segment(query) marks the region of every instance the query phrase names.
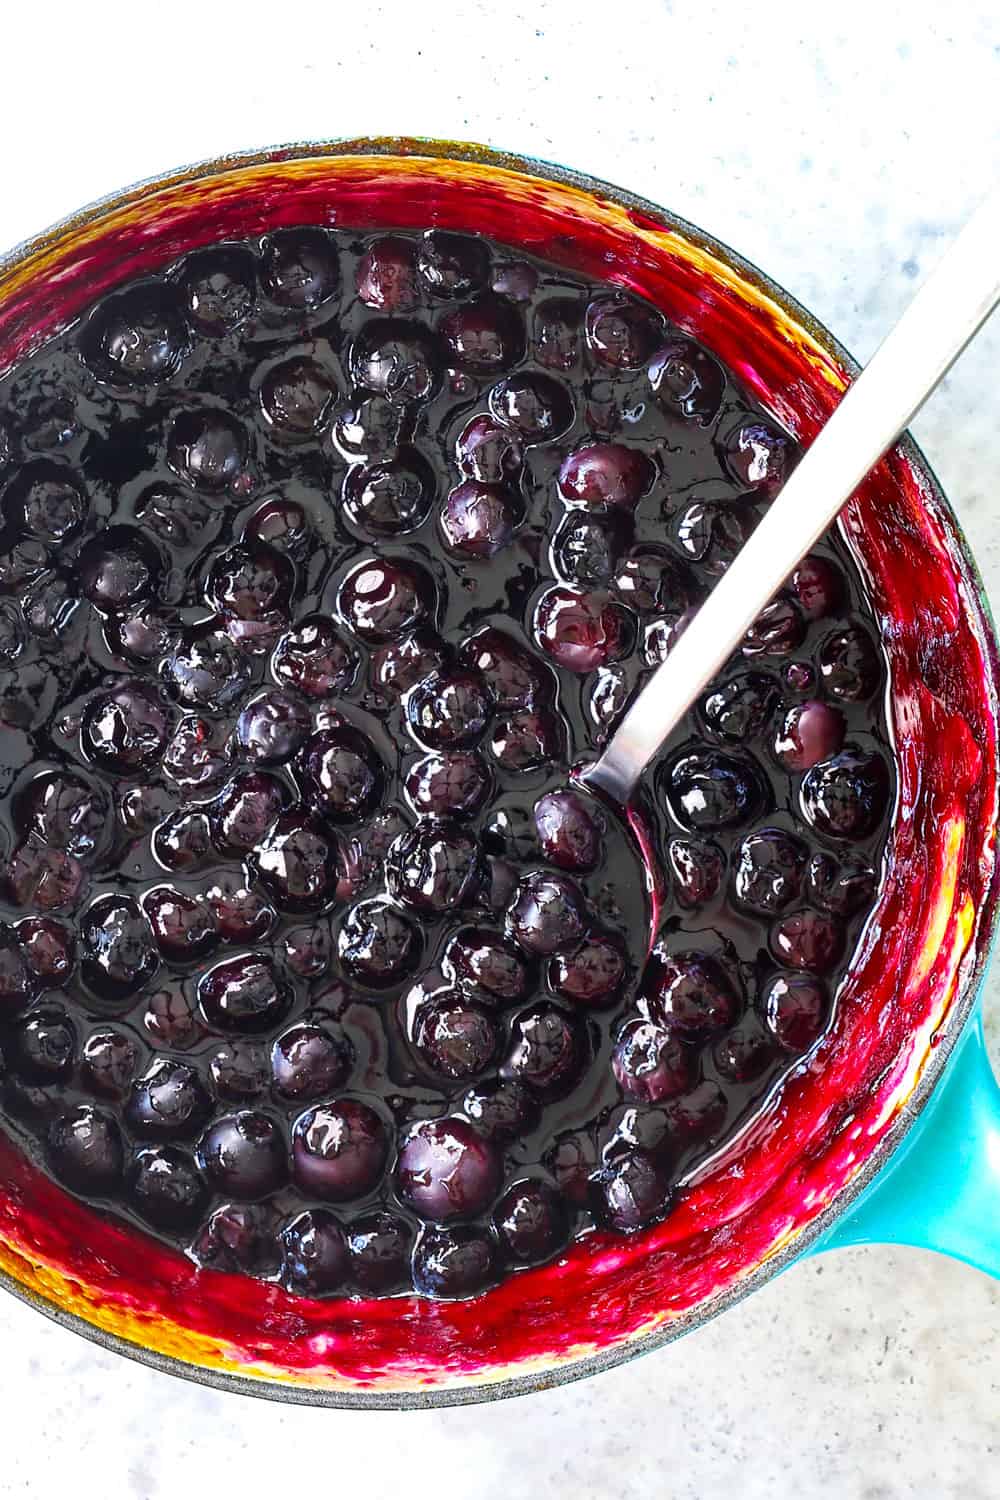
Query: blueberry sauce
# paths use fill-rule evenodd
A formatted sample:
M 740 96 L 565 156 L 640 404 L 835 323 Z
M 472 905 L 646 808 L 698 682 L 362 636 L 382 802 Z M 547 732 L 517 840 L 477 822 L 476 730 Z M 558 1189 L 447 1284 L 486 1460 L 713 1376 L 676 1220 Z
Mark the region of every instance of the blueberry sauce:
M 515 1269 L 547 1262 L 596 1224 L 627 1235 L 664 1217 L 692 1174 L 728 1144 L 822 1037 L 876 891 L 894 791 L 880 646 L 852 557 L 833 535 L 803 562 L 650 769 L 640 808 L 656 858 L 657 903 L 618 821 L 570 785 L 569 767 L 593 755 L 751 530 L 796 457 L 792 440 L 742 392 L 716 358 L 643 301 L 468 235 L 296 230 L 194 252 L 160 276 L 123 287 L 0 379 L 0 1035 L 3 1125 L 70 1191 L 219 1269 L 279 1280 L 293 1293 L 470 1297 Z

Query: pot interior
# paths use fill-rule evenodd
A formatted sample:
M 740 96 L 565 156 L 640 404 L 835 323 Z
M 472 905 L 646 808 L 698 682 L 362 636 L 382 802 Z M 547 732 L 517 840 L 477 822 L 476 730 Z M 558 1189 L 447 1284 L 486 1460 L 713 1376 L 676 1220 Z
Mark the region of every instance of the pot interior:
M 243 1388 L 297 1399 L 378 1404 L 468 1399 L 583 1373 L 691 1326 L 784 1264 L 900 1133 L 902 1106 L 922 1098 L 968 1009 L 976 968 L 992 927 L 996 793 L 995 646 L 977 582 L 950 514 L 915 449 L 907 444 L 884 461 L 850 504 L 842 524 L 866 579 L 891 666 L 890 718 L 896 745 L 899 794 L 884 886 L 839 1001 L 834 1027 L 750 1133 L 687 1192 L 665 1222 L 627 1241 L 596 1236 L 575 1244 L 558 1264 L 519 1274 L 473 1302 L 436 1305 L 415 1299 L 304 1301 L 274 1286 L 208 1271 L 70 1198 L 0 1139 L 0 1263 L 11 1287 L 128 1352 Z M 202 244 L 305 223 L 368 228 L 437 226 L 478 232 L 642 294 L 710 347 L 799 439 L 808 442 L 834 407 L 848 379 L 843 357 L 826 334 L 755 272 L 689 227 L 604 187 L 477 150 L 390 141 L 306 148 L 208 165 L 132 191 L 77 217 L 14 255 L 0 271 L 0 368 L 66 325 L 104 291 Z

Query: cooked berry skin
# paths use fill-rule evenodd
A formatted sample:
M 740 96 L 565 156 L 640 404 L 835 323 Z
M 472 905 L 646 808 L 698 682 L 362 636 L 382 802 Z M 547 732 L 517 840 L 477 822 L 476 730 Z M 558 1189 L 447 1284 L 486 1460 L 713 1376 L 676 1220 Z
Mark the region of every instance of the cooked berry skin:
M 191 248 L 154 275 L 121 283 L 60 336 L 0 377 L 0 974 L 0 1124 L 69 1192 L 190 1258 L 185 1278 L 244 1275 L 270 1281 L 274 1298 L 479 1298 L 508 1276 L 554 1277 L 574 1235 L 638 1235 L 670 1215 L 691 1179 L 797 1070 L 822 1067 L 852 958 L 877 900 L 896 787 L 884 711 L 887 665 L 854 561 L 836 536 L 822 538 L 767 605 L 647 770 L 634 822 L 656 871 L 581 775 L 760 520 L 797 458 L 796 444 L 709 350 L 641 297 L 450 228 L 368 230 L 263 224 L 254 239 Z M 657 931 L 648 932 L 653 874 L 662 903 Z

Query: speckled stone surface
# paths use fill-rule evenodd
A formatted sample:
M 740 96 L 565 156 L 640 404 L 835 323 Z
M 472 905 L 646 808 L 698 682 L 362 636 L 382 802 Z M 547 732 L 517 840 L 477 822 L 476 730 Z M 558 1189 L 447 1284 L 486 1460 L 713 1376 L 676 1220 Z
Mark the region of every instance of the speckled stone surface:
M 638 0 L 617 10 L 564 0 L 435 6 L 369 1 L 347 27 L 347 7 L 307 0 L 286 7 L 172 2 L 168 13 L 115 3 L 58 14 L 22 5 L 5 17 L 0 121 L 6 126 L 0 244 L 9 245 L 93 197 L 161 169 L 228 149 L 310 137 L 399 132 L 485 140 L 601 174 L 665 204 L 739 248 L 814 310 L 860 358 L 865 358 L 989 181 L 1000 177 L 1000 17 L 988 0 L 953 0 L 945 7 L 846 0 L 827 8 Z M 833 1254 L 795 1268 L 735 1311 L 679 1344 L 608 1376 L 504 1405 L 401 1416 L 295 1410 L 212 1393 L 103 1354 L 7 1298 L 0 1301 L 4 1496 L 42 1500 L 175 1500 L 186 1495 L 387 1497 L 567 1495 L 576 1500 L 771 1500 L 789 1494 L 804 1500 L 995 1500 L 1000 1491 L 1000 1283 L 926 1253 L 872 1249 Z M 962 518 L 994 599 L 1000 601 L 1000 321 L 965 358 L 914 429 Z M 987 998 L 993 1037 L 999 1037 L 1000 997 L 995 976 Z M 188 67 L 196 71 L 195 93 L 177 109 Z

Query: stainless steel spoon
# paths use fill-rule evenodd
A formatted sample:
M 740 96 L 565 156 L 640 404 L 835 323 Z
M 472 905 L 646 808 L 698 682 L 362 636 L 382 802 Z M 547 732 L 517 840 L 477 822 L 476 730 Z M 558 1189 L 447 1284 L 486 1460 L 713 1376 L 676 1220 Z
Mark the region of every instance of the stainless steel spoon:
M 995 190 L 963 229 L 820 432 L 745 545 L 634 702 L 600 758 L 579 772 L 580 781 L 618 805 L 626 806 L 647 763 L 671 733 L 696 697 L 741 641 L 753 621 L 849 499 L 855 488 L 893 443 L 1000 301 L 1000 190 Z

